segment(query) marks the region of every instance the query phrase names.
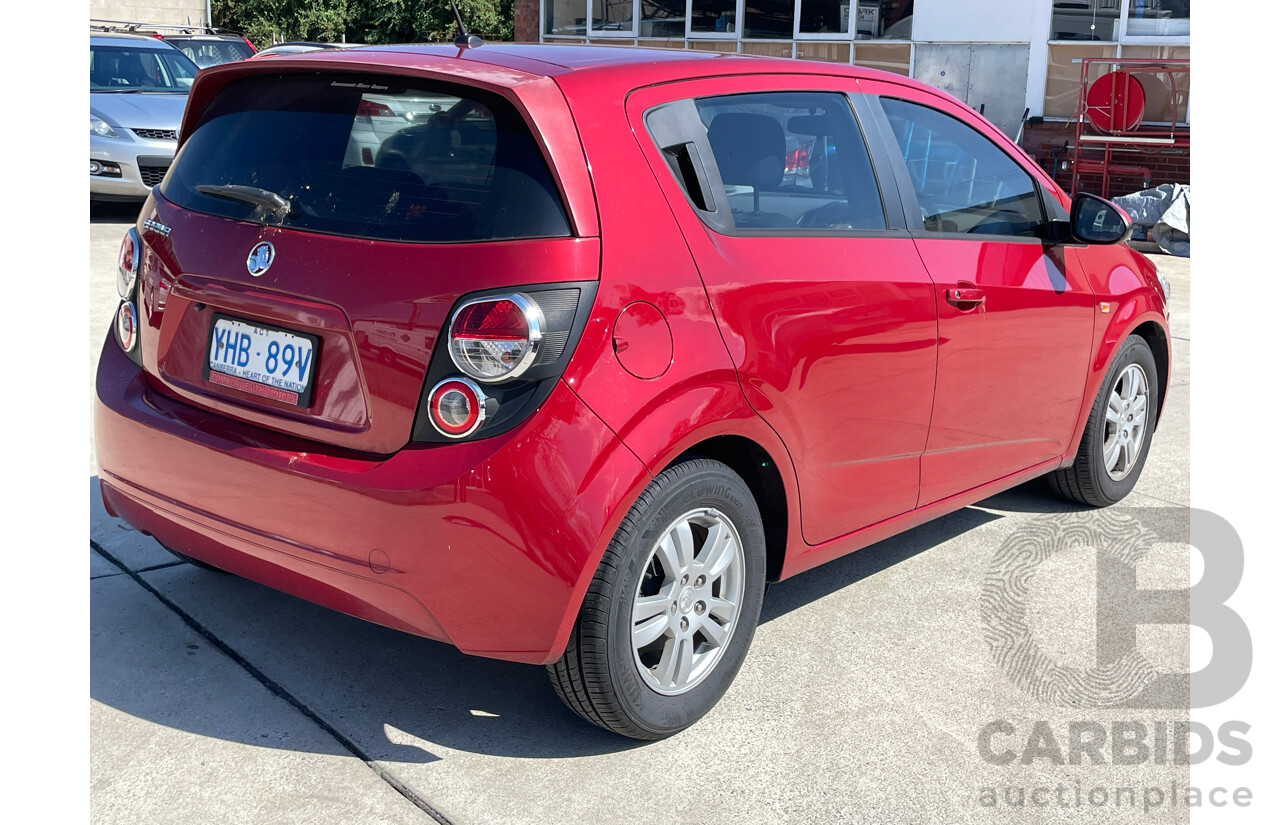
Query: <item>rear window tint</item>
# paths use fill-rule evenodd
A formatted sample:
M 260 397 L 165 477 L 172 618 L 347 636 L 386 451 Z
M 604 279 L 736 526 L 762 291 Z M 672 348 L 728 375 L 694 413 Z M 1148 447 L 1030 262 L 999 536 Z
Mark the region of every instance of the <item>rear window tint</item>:
M 385 240 L 417 242 L 455 242 L 569 236 L 567 216 L 542 153 L 521 116 L 502 97 L 467 87 L 432 83 L 410 88 L 391 78 L 282 74 L 246 78 L 228 85 L 212 102 L 178 154 L 160 192 L 168 201 L 198 212 L 309 231 Z
M 231 39 L 213 40 L 196 38 L 166 37 L 166 41 L 180 50 L 201 68 L 246 59 L 252 56 L 254 52 L 244 41 Z

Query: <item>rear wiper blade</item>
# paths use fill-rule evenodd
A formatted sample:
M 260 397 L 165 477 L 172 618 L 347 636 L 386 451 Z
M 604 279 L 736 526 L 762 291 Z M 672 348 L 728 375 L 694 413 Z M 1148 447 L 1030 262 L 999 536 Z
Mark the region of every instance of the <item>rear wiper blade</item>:
M 260 219 L 267 214 L 271 214 L 281 221 L 293 213 L 293 203 L 279 194 L 261 188 L 247 185 L 229 184 L 221 185 L 201 184 L 194 187 L 197 191 L 207 195 L 250 203 L 258 207 L 254 214 L 254 219 Z

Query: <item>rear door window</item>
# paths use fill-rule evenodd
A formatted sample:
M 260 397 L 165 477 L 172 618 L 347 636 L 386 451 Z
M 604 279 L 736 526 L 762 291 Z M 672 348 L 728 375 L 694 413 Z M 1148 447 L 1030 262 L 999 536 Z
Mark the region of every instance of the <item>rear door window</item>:
M 395 241 L 454 242 L 569 236 L 568 219 L 545 159 L 522 116 L 501 96 L 452 84 L 411 86 L 392 78 L 280 74 L 246 78 L 229 84 L 212 102 L 178 154 L 160 192 L 168 201 L 198 212 L 316 232 Z
M 885 230 L 887 221 L 865 141 L 846 97 L 835 93 L 771 92 L 704 98 L 695 101 L 738 230 L 760 230 L 768 233 L 794 231 Z

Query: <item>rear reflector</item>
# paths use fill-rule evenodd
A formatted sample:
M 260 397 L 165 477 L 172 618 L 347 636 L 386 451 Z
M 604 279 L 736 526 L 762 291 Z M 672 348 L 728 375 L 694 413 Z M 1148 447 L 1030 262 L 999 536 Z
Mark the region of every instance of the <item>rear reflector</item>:
M 486 418 L 486 399 L 482 390 L 472 382 L 463 378 L 451 378 L 441 382 L 434 387 L 429 395 L 429 417 L 434 427 L 442 434 L 451 438 L 462 438 L 476 431 Z
M 120 346 L 126 352 L 132 351 L 136 343 L 137 337 L 137 323 L 136 310 L 132 302 L 126 301 L 120 305 L 116 321 L 116 332 Z

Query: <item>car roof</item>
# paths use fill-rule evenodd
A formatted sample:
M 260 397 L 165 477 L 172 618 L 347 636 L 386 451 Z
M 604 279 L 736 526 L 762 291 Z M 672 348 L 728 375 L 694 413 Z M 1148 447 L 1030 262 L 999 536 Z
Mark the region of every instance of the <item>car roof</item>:
M 131 45 L 140 47 L 144 46 L 161 50 L 177 50 L 174 46 L 154 37 L 136 34 L 109 32 L 98 32 L 90 34 L 90 46 L 114 46 Z
M 734 75 L 767 74 L 830 75 L 881 80 L 926 89 L 933 88 L 906 77 L 873 69 L 820 62 L 725 53 L 641 47 L 501 42 L 468 49 L 449 44 L 411 44 L 356 46 L 340 49 L 326 49 L 281 56 L 275 60 L 354 64 L 375 70 L 381 66 L 393 71 L 420 68 L 428 71 L 489 68 L 488 76 L 499 83 L 505 69 L 509 85 L 539 77 L 556 78 L 561 82 L 607 81 L 613 87 L 630 88 L 688 78 Z
M 241 35 L 230 33 L 218 33 L 214 34 L 204 33 L 196 33 L 179 32 L 171 34 L 163 34 L 164 40 L 181 40 L 185 41 L 194 40 L 212 40 L 216 41 L 225 40 L 232 40 L 241 41 L 244 39 Z

